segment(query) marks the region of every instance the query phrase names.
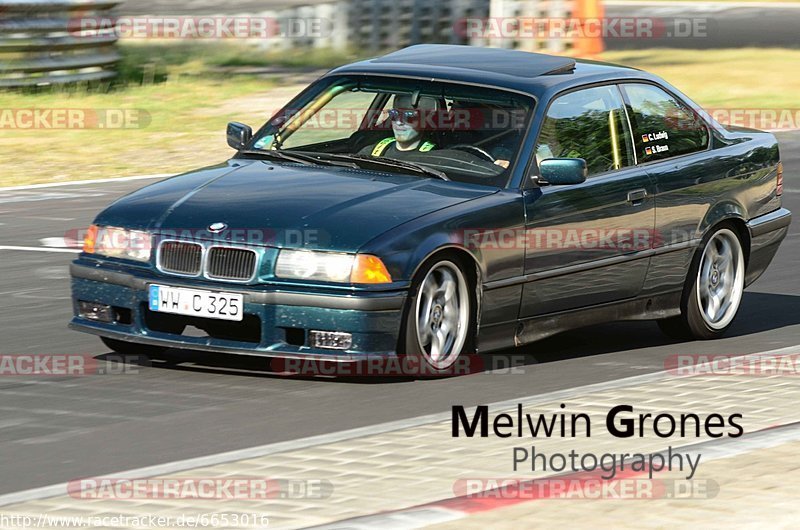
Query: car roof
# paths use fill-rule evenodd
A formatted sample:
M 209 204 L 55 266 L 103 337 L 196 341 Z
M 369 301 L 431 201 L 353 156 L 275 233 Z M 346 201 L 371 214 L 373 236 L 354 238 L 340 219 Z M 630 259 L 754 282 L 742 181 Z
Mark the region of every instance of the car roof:
M 467 46 L 447 45 L 418 45 L 405 48 L 373 60 L 374 63 L 407 64 L 430 67 L 449 67 L 464 70 L 472 70 L 486 73 L 499 74 L 530 78 L 553 72 L 564 72 L 573 70 L 575 66 L 574 58 L 495 48 L 476 48 Z
M 651 75 L 633 68 L 601 62 L 575 59 L 568 57 L 497 48 L 483 48 L 459 45 L 424 44 L 411 46 L 383 56 L 346 65 L 332 70 L 328 75 L 349 74 L 363 74 L 390 75 L 455 81 L 506 88 L 538 96 L 552 90 L 560 91 L 571 86 L 619 78 L 658 79 Z

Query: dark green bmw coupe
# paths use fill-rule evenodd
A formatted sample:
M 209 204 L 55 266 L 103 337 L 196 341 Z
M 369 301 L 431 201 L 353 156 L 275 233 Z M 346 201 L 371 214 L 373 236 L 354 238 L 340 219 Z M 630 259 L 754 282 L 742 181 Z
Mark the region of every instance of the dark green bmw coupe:
M 115 351 L 157 356 L 170 348 L 265 356 L 350 362 L 374 358 L 416 358 L 433 372 L 445 373 L 461 355 L 521 345 L 567 329 L 611 320 L 654 319 L 671 335 L 708 339 L 720 336 L 736 317 L 744 288 L 763 274 L 787 232 L 792 214 L 781 206 L 782 169 L 777 141 L 771 133 L 721 126 L 673 87 L 651 74 L 625 67 L 524 52 L 441 45 L 421 45 L 335 69 L 312 84 L 257 132 L 239 123 L 228 125 L 228 142 L 238 153 L 225 163 L 161 181 L 118 200 L 99 215 L 88 232 L 83 252 L 71 267 L 74 313 L 71 328 L 98 335 Z

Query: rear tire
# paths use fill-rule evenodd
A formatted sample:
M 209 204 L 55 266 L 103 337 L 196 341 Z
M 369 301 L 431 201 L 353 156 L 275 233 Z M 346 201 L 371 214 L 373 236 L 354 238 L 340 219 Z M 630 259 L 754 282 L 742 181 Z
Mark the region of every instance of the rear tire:
M 450 256 L 430 260 L 428 266 L 423 266 L 414 279 L 407 304 L 406 315 L 399 343 L 398 353 L 407 357 L 413 357 L 420 367 L 420 375 L 453 375 L 458 370 L 455 365 L 461 355 L 473 348 L 473 328 L 475 317 L 474 287 L 460 260 Z
M 727 224 L 723 224 L 704 238 L 701 250 L 695 257 L 686 280 L 681 303 L 681 315 L 659 321 L 659 326 L 664 333 L 673 338 L 709 340 L 721 337 L 730 326 L 739 309 L 744 289 L 745 266 L 743 246 L 734 228 Z
M 105 337 L 101 337 L 102 342 L 109 348 L 117 353 L 128 356 L 133 356 L 144 355 L 151 359 L 160 359 L 164 357 L 164 353 L 170 348 L 139 344 L 132 342 L 122 341 Z

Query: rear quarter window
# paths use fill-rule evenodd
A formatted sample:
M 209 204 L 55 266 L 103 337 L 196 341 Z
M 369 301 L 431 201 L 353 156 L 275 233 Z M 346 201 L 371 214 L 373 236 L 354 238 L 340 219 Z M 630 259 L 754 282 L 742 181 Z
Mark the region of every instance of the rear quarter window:
M 706 125 L 689 107 L 664 90 L 654 85 L 629 83 L 621 85 L 625 95 L 634 132 L 634 142 L 639 163 L 644 163 L 688 154 L 705 150 L 708 146 L 709 136 Z

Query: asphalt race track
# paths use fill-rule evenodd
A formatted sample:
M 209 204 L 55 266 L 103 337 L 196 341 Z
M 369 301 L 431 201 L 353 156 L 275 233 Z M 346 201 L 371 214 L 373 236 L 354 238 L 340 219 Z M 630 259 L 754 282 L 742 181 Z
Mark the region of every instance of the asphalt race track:
M 606 16 L 612 19 L 617 17 L 625 19 L 652 19 L 658 27 L 663 28 L 664 33 L 651 38 L 640 38 L 633 36 L 612 37 L 605 40 L 606 50 L 624 50 L 648 48 L 672 48 L 699 49 L 753 47 L 777 47 L 798 48 L 797 29 L 800 19 L 800 6 L 792 4 L 746 2 L 705 2 L 701 1 L 655 2 L 619 2 L 611 1 L 606 3 Z M 687 28 L 697 28 L 690 36 L 686 36 Z
M 666 357 L 678 353 L 749 353 L 800 344 L 800 284 L 797 280 L 797 264 L 800 260 L 800 230 L 796 221 L 770 269 L 745 295 L 742 308 L 727 337 L 720 341 L 677 343 L 663 336 L 652 322 L 603 325 L 564 334 L 502 355 L 524 356 L 524 366 L 513 372 L 487 372 L 442 380 L 312 379 L 271 374 L 265 360 L 204 354 L 191 363 L 136 366 L 133 374 L 73 377 L 0 377 L 0 459 L 4 465 L 4 480 L 0 482 L 0 494 L 156 464 L 445 411 L 454 403 L 467 406 L 521 397 L 663 370 Z M 0 354 L 85 354 L 101 357 L 109 353 L 97 338 L 66 330 L 70 315 L 68 265 L 73 255 L 44 245 L 57 245 L 67 230 L 88 226 L 94 214 L 115 198 L 150 181 L 143 180 L 0 191 Z M 786 174 L 784 204 L 798 215 L 800 202 L 800 131 L 780 135 Z
M 656 47 L 699 49 L 755 46 L 798 48 L 797 29 L 800 19 L 800 9 L 795 5 L 752 2 L 712 2 L 698 1 L 654 2 L 625 0 L 621 2 L 611 0 L 606 2 L 606 16 L 610 19 L 620 18 L 635 19 L 653 19 L 671 35 L 652 38 L 641 38 L 633 36 L 619 36 L 606 39 L 606 48 L 612 50 L 651 48 Z M 155 16 L 255 14 L 292 5 L 324 4 L 325 0 L 229 0 L 223 4 L 215 0 L 137 0 L 124 3 L 117 11 L 127 16 Z M 702 32 L 690 37 L 682 37 L 686 22 L 693 24 L 695 20 L 701 24 Z M 677 29 L 674 23 L 680 19 Z

